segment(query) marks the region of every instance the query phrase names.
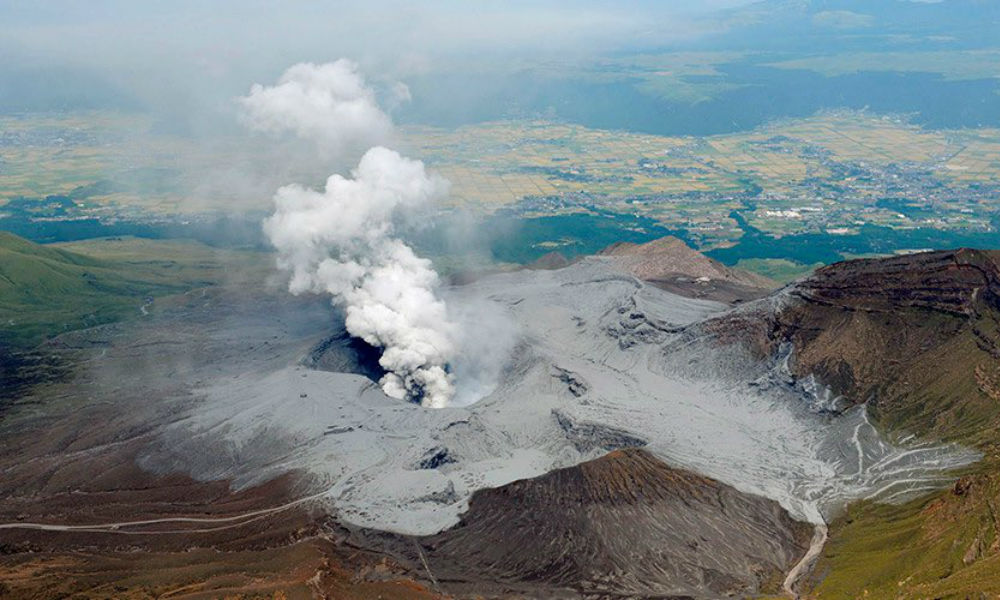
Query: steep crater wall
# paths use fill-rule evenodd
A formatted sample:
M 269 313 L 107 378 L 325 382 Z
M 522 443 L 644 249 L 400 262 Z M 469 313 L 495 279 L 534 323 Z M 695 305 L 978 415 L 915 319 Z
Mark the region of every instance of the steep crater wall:
M 703 326 L 723 341 L 749 344 L 761 356 L 774 356 L 788 343 L 794 349 L 787 366 L 794 377 L 815 376 L 849 404 L 867 403 L 871 414 L 886 427 L 948 440 L 959 440 L 982 447 L 995 443 L 980 434 L 1000 422 L 1000 252 L 962 249 L 839 263 L 820 269 L 812 276 L 784 290 L 778 301 L 770 300 L 715 320 Z

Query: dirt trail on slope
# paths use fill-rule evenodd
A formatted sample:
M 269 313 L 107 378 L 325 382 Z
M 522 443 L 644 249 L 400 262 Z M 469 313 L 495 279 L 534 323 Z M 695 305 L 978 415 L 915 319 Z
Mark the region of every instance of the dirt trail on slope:
M 801 560 L 790 570 L 783 583 L 783 588 L 793 599 L 797 600 L 801 597 L 795 590 L 795 588 L 802 578 L 808 574 L 815 562 L 819 557 L 828 539 L 828 527 L 824 524 L 819 524 L 815 526 L 815 531 L 808 550 Z

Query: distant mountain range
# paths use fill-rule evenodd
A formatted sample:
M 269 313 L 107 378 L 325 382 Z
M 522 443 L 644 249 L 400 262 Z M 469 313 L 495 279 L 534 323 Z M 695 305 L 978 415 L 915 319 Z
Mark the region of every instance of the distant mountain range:
M 987 0 L 943 0 L 939 2 L 925 2 L 906 0 L 765 0 L 743 7 L 722 11 L 712 18 L 728 25 L 728 32 L 708 43 L 739 44 L 758 50 L 798 51 L 807 53 L 867 49 L 897 50 L 918 49 L 923 51 L 940 48 L 972 48 L 997 45 L 995 32 L 1000 20 L 1000 6 Z

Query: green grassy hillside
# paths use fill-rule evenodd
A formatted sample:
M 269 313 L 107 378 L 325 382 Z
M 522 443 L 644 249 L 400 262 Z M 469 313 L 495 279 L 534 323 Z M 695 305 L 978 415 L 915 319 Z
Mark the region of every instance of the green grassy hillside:
M 63 332 L 142 315 L 142 308 L 155 297 L 218 283 L 236 273 L 242 273 L 258 264 L 268 268 L 271 262 L 261 254 L 217 250 L 193 242 L 126 239 L 95 240 L 56 247 L 36 244 L 0 230 L 0 348 L 26 348 Z
M 182 290 L 182 285 L 154 281 L 127 265 L 120 265 L 59 249 L 38 245 L 8 233 L 0 232 L 0 341 L 15 346 L 26 346 L 61 332 L 116 320 L 132 312 L 138 313 L 147 297 Z
M 813 575 L 815 586 L 810 597 L 824 599 L 868 598 L 875 599 L 965 599 L 996 598 L 1000 593 L 1000 525 L 997 511 L 1000 507 L 1000 477 L 996 474 L 1000 461 L 991 456 L 972 474 L 964 477 L 951 489 L 898 507 L 861 502 L 831 525 L 831 538 Z

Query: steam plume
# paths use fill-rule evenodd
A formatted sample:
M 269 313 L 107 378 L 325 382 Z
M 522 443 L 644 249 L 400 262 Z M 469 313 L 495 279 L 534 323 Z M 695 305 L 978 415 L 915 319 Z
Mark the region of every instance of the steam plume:
M 448 319 L 446 305 L 435 294 L 439 281 L 429 261 L 416 256 L 412 249 L 394 235 L 394 215 L 431 202 L 447 193 L 447 180 L 427 174 L 421 162 L 408 159 L 385 147 L 375 146 L 366 151 L 349 178 L 334 173 L 321 191 L 290 184 L 275 193 L 276 212 L 265 221 L 264 229 L 279 253 L 278 266 L 291 274 L 289 288 L 292 293 L 329 293 L 345 310 L 348 333 L 384 350 L 379 364 L 389 373 L 379 382 L 386 394 L 396 398 L 420 399 L 425 406 L 445 407 L 455 392 L 446 366 L 454 353 L 454 329 Z M 240 99 L 251 128 L 272 133 L 288 132 L 317 142 L 323 151 L 336 156 L 363 142 L 386 138 L 391 132 L 391 119 L 375 104 L 374 95 L 350 61 L 340 60 L 328 65 L 299 64 L 286 71 L 275 87 L 253 86 L 249 96 Z
M 378 105 L 373 91 L 367 84 L 353 61 L 340 59 L 332 63 L 323 64 L 301 63 L 288 68 L 274 86 L 253 85 L 249 94 L 238 100 L 244 110 L 244 121 L 252 130 L 273 134 L 293 133 L 298 137 L 315 142 L 326 159 L 341 159 L 352 153 L 359 154 L 370 147 L 387 142 L 393 130 L 391 119 Z

